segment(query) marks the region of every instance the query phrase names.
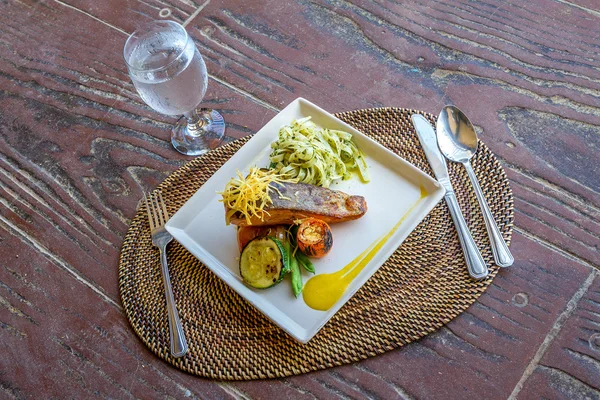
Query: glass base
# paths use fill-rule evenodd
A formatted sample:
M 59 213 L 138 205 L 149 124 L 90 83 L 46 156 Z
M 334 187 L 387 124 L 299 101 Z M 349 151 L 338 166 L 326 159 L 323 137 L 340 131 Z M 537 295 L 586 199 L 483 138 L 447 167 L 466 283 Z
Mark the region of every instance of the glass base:
M 190 129 L 187 118 L 183 116 L 172 130 L 171 140 L 172 144 L 177 151 L 185 155 L 192 156 L 202 155 L 218 147 L 222 140 L 225 130 L 225 123 L 221 114 L 214 110 L 210 109 L 200 109 L 196 111 L 200 118 L 204 123 L 196 129 Z

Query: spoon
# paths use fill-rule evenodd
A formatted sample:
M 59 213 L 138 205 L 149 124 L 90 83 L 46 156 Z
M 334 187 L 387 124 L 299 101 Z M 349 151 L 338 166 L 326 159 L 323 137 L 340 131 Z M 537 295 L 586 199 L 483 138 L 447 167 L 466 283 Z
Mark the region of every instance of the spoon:
M 500 232 L 486 201 L 470 162 L 470 159 L 475 155 L 478 145 L 477 135 L 471 123 L 464 113 L 456 107 L 452 106 L 446 106 L 441 110 L 436 127 L 438 144 L 442 153 L 450 161 L 462 163 L 465 168 L 473 186 L 482 211 L 494 258 L 496 264 L 501 267 L 507 267 L 513 264 L 514 258 L 510 252 Z

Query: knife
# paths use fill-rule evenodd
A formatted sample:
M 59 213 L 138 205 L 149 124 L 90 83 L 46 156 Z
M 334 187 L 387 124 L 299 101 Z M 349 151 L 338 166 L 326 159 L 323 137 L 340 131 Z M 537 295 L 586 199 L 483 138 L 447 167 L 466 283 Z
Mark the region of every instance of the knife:
M 438 147 L 436 134 L 433 127 L 425 117 L 414 113 L 411 118 L 426 156 L 437 180 L 447 190 L 444 197 L 457 230 L 459 239 L 468 269 L 470 276 L 476 279 L 481 279 L 486 277 L 489 272 L 486 264 L 471 234 L 461 211 L 450 180 L 445 160 Z

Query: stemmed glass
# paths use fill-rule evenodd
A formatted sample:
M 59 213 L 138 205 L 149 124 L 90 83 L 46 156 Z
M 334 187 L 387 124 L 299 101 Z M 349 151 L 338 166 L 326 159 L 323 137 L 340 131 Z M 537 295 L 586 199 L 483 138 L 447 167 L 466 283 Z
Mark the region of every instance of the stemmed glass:
M 176 150 L 183 154 L 193 156 L 205 153 L 219 145 L 224 134 L 225 126 L 224 119 L 217 111 L 210 109 L 197 109 L 207 91 L 208 75 L 204 61 L 192 39 L 187 33 L 184 27 L 173 21 L 164 20 L 151 22 L 141 27 L 129 36 L 124 47 L 124 57 L 133 83 L 142 99 L 154 110 L 167 115 L 183 115 L 172 130 L 171 141 Z

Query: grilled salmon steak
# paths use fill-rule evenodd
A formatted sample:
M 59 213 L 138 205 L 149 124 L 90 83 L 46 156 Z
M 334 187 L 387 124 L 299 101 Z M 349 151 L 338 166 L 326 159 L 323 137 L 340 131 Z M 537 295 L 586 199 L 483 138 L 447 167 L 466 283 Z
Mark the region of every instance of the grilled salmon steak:
M 330 224 L 357 219 L 363 216 L 367 210 L 366 198 L 359 196 L 349 195 L 343 192 L 303 183 L 286 183 L 272 183 L 271 185 L 279 191 L 281 195 L 275 190 L 269 194 L 273 203 L 263 208 L 265 212 L 263 220 L 256 216 L 251 217 L 249 225 L 247 219 L 237 213 L 231 217 L 231 223 L 240 226 L 253 225 L 257 226 L 266 225 L 292 224 L 296 221 L 311 217 L 320 219 Z

